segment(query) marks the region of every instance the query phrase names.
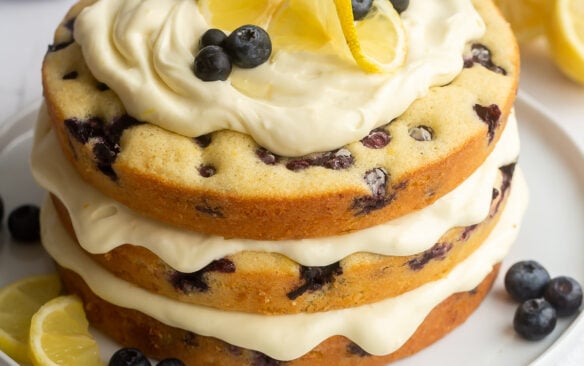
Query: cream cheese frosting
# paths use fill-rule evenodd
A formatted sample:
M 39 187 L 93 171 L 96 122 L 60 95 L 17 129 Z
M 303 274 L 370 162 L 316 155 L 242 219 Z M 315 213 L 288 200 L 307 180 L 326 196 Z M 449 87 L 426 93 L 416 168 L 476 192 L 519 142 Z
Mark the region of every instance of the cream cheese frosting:
M 193 76 L 192 65 L 201 35 L 211 26 L 195 0 L 99 0 L 79 14 L 75 23 L 75 39 L 81 46 L 85 61 L 94 76 L 114 90 L 132 116 L 185 136 L 197 136 L 217 130 L 228 129 L 248 134 L 259 144 L 280 155 L 295 156 L 333 149 L 364 137 L 374 128 L 387 123 L 404 112 L 413 101 L 427 93 L 430 87 L 445 84 L 453 80 L 463 67 L 462 53 L 467 42 L 482 37 L 485 30 L 484 22 L 469 0 L 437 0 L 413 1 L 401 16 L 407 36 L 408 55 L 405 64 L 396 72 L 389 74 L 367 74 L 344 57 L 323 53 L 275 48 L 270 61 L 252 69 L 235 68 L 227 81 L 204 82 Z
M 41 213 L 42 241 L 47 251 L 59 264 L 76 272 L 82 277 L 96 295 L 113 304 L 123 307 L 137 310 L 168 325 L 191 331 L 199 335 L 215 337 L 234 345 L 259 351 L 279 360 L 290 360 L 301 356 L 332 335 L 344 335 L 370 354 L 379 355 L 389 354 L 405 343 L 430 311 L 451 294 L 474 289 L 492 269 L 494 265 L 503 259 L 519 232 L 519 225 L 526 208 L 528 197 L 527 187 L 520 169 L 516 169 L 508 202 L 497 225 L 482 245 L 470 256 L 458 265 L 442 279 L 426 284 L 410 292 L 372 304 L 357 307 L 318 313 L 270 316 L 226 311 L 195 305 L 183 303 L 152 293 L 119 279 L 92 261 L 69 236 L 63 227 L 50 200 L 46 200 Z
M 272 241 L 259 241 L 234 238 L 230 239 L 198 233 L 182 229 L 147 218 L 108 197 L 83 181 L 69 164 L 59 147 L 49 121 L 45 107 L 40 110 L 31 160 L 33 175 L 41 186 L 57 196 L 68 210 L 78 239 L 82 247 L 90 253 L 101 254 L 127 243 L 147 248 L 176 270 L 183 272 L 194 272 L 216 259 L 242 251 L 262 251 L 282 254 L 305 266 L 322 266 L 330 264 L 356 252 L 363 252 L 399 256 L 416 254 L 428 249 L 448 230 L 454 227 L 471 225 L 481 222 L 488 214 L 491 201 L 491 195 L 499 167 L 516 161 L 519 151 L 519 140 L 515 115 L 511 114 L 501 138 L 490 155 L 478 170 L 456 189 L 429 206 L 411 214 L 374 227 L 339 236 L 298 240 Z

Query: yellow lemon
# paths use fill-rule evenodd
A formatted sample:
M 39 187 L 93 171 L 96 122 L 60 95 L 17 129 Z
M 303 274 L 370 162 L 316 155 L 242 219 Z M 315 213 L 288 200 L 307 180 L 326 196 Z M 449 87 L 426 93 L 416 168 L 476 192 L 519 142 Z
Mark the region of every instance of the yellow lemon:
M 551 18 L 547 30 L 547 35 L 552 56 L 559 68 L 569 77 L 578 82 L 584 84 L 584 0 L 557 0 L 553 9 Z
M 33 314 L 46 302 L 59 295 L 61 289 L 61 285 L 60 281 L 56 275 L 41 275 L 35 276 L 27 277 L 11 284 L 0 290 L 0 349 L 13 359 L 21 363 L 26 363 L 30 362 L 28 355 L 28 343 L 30 324 Z
M 271 38 L 274 50 L 303 51 L 337 55 L 342 59 L 353 61 L 366 72 L 389 72 L 404 64 L 407 52 L 407 43 L 405 31 L 399 15 L 387 0 L 375 0 L 369 14 L 361 21 L 354 21 L 350 0 L 319 1 L 313 0 L 246 0 L 234 2 L 222 0 L 200 0 L 200 6 L 211 26 L 229 31 L 245 24 L 254 24 L 266 28 Z
M 402 65 L 405 61 L 407 50 L 407 43 L 406 34 L 399 14 L 388 1 L 376 0 L 370 12 L 364 19 L 357 22 L 353 21 L 353 14 L 351 0 L 334 0 L 341 25 L 347 44 L 357 64 L 364 70 L 368 72 L 390 72 Z
M 506 18 L 510 23 L 512 28 L 516 35 L 517 39 L 521 42 L 530 40 L 544 33 L 545 23 L 551 9 L 553 2 L 548 0 L 495 0 L 501 11 Z
M 38 366 L 72 365 L 99 366 L 106 365 L 99 359 L 98 344 L 88 331 L 89 326 L 81 301 L 77 296 L 59 296 L 43 305 L 33 317 L 31 323 L 29 345 L 33 365 Z
M 243 0 L 237 1 L 215 0 L 200 0 L 199 5 L 204 15 L 212 27 L 221 29 L 227 31 L 232 31 L 240 26 L 247 24 L 252 24 L 264 27 L 267 26 L 273 14 L 283 2 L 285 0 Z

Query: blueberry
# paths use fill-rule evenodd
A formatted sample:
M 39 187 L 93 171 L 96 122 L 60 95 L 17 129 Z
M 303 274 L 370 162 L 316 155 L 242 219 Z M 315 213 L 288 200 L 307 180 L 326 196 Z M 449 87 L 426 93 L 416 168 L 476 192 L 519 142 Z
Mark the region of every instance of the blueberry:
M 409 4 L 409 0 L 390 0 L 395 10 L 400 14 L 408 8 Z
M 168 359 L 164 359 L 157 363 L 157 366 L 185 366 L 185 365 L 181 360 L 174 358 L 166 358 Z
M 374 0 L 352 0 L 352 8 L 354 20 L 360 20 L 364 18 L 369 12 L 371 8 L 373 1 Z
M 551 280 L 546 287 L 544 293 L 544 297 L 555 309 L 559 317 L 574 315 L 581 306 L 583 298 L 582 288 L 576 280 L 570 277 L 560 276 Z
M 515 331 L 521 336 L 528 340 L 538 340 L 543 338 L 552 332 L 555 327 L 557 319 L 556 311 L 549 302 L 542 298 L 531 299 L 524 302 L 518 307 L 515 313 L 513 323 Z
M 225 49 L 234 64 L 242 68 L 252 68 L 260 65 L 268 60 L 272 51 L 272 46 L 270 38 L 267 32 L 260 27 L 253 25 L 244 25 L 234 30 L 227 38 L 224 43 Z
M 504 280 L 505 288 L 512 298 L 520 302 L 535 298 L 542 296 L 546 285 L 547 285 L 550 280 L 550 275 L 542 265 L 535 261 L 528 260 L 518 262 L 511 266 L 507 272 Z
M 200 79 L 204 81 L 209 81 L 226 80 L 231 73 L 232 67 L 229 57 L 222 48 L 218 46 L 211 45 L 203 48 L 199 51 L 195 58 L 194 65 L 194 74 Z
M 113 354 L 109 361 L 108 366 L 151 366 L 150 362 L 140 350 L 133 348 L 121 348 Z
M 206 31 L 202 36 L 199 43 L 199 48 L 203 48 L 210 45 L 221 46 L 227 37 L 227 35 L 222 31 L 218 29 L 213 28 Z
M 8 217 L 8 228 L 14 240 L 22 242 L 29 242 L 38 241 L 40 238 L 40 224 L 39 220 L 40 210 L 37 206 L 28 204 L 20 206 L 13 210 Z

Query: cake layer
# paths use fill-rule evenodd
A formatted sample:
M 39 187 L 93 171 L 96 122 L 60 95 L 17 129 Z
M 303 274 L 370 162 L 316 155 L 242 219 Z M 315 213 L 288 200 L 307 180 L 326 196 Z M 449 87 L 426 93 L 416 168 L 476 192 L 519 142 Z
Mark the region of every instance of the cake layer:
M 515 115 L 511 116 L 501 138 L 488 158 L 471 176 L 455 189 L 429 206 L 400 218 L 374 227 L 344 235 L 312 239 L 277 241 L 260 241 L 204 235 L 155 221 L 135 212 L 86 184 L 68 163 L 58 146 L 45 110 L 43 107 L 39 114 L 31 160 L 33 175 L 39 184 L 58 198 L 66 207 L 70 214 L 77 237 L 85 250 L 94 254 L 104 254 L 126 243 L 144 247 L 175 269 L 182 272 L 193 272 L 203 268 L 212 261 L 242 251 L 261 251 L 281 254 L 304 266 L 326 266 L 358 252 L 397 256 L 419 254 L 429 249 L 451 228 L 477 224 L 487 217 L 499 168 L 516 161 L 519 153 L 519 140 Z
M 399 296 L 359 307 L 315 313 L 271 316 L 219 310 L 180 302 L 149 292 L 118 278 L 98 265 L 74 243 L 61 224 L 52 204 L 48 200 L 42 211 L 42 234 L 43 244 L 51 256 L 62 266 L 79 274 L 95 294 L 114 305 L 137 310 L 167 325 L 189 331 L 204 336 L 215 337 L 236 346 L 256 350 L 279 360 L 290 360 L 302 356 L 331 336 L 343 335 L 369 353 L 379 355 L 389 354 L 403 345 L 434 307 L 454 293 L 468 291 L 476 287 L 491 270 L 505 255 L 516 237 L 527 200 L 526 186 L 520 174 L 516 174 L 516 180 L 512 188 L 508 203 L 498 224 L 484 243 L 465 260 L 459 264 L 442 279 L 428 283 L 414 290 Z
M 387 118 L 387 124 L 372 131 L 360 140 L 333 150 L 296 158 L 278 156 L 257 144 L 249 136 L 233 131 L 224 130 L 194 139 L 172 133 L 128 115 L 117 95 L 92 76 L 84 62 L 80 46 L 74 41 L 72 31 L 75 17 L 86 2 L 74 7 L 57 31 L 54 44 L 46 55 L 43 70 L 44 91 L 52 121 L 63 151 L 83 178 L 103 192 L 124 204 L 155 219 L 199 232 L 227 237 L 277 240 L 338 235 L 377 225 L 427 206 L 459 185 L 481 165 L 492 150 L 506 122 L 515 96 L 518 78 L 518 51 L 508 24 L 503 20 L 490 0 L 475 0 L 474 4 L 487 26 L 486 35 L 466 47 L 458 62 L 464 61 L 464 69 L 451 83 L 431 89 L 396 119 Z
M 187 366 L 256 366 L 260 365 L 281 366 L 381 366 L 416 353 L 444 336 L 466 320 L 479 305 L 490 289 L 499 269 L 498 264 L 478 286 L 469 291 L 451 295 L 432 310 L 409 339 L 401 346 L 389 355 L 375 356 L 368 353 L 344 336 L 335 336 L 328 338 L 304 355 L 291 361 L 281 362 L 260 352 L 235 346 L 215 338 L 198 335 L 194 333 L 166 325 L 138 311 L 120 307 L 107 302 L 95 295 L 75 272 L 59 267 L 59 272 L 67 290 L 80 296 L 83 300 L 88 318 L 92 325 L 123 346 L 141 349 L 150 357 L 157 359 L 175 357 L 181 359 Z
M 515 164 L 502 168 L 500 182 L 489 194 L 492 198 L 491 210 L 487 218 L 481 222 L 470 226 L 451 229 L 425 251 L 410 256 L 384 256 L 363 252 L 356 253 L 324 267 L 305 267 L 280 254 L 248 251 L 237 253 L 215 260 L 196 272 L 179 272 L 145 248 L 131 245 L 120 246 L 107 253 L 92 256 L 103 267 L 120 278 L 147 290 L 182 302 L 203 305 L 225 310 L 266 314 L 311 313 L 358 306 L 375 302 L 400 295 L 432 281 L 442 278 L 480 246 L 496 224 L 507 202 Z M 77 242 L 68 212 L 56 198 L 55 206 L 71 237 Z

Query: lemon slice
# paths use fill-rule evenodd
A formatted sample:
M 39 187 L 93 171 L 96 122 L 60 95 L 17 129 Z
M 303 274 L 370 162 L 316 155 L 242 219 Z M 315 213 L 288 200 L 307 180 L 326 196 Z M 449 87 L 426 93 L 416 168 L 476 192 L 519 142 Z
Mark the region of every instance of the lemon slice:
M 405 61 L 407 50 L 406 34 L 399 14 L 388 1 L 374 1 L 371 11 L 362 21 L 354 22 L 351 0 L 334 0 L 337 12 L 346 42 L 357 64 L 366 72 L 390 72 L 402 65 Z
M 502 13 L 509 22 L 519 42 L 528 41 L 544 33 L 546 19 L 548 18 L 553 2 L 548 0 L 495 0 L 495 2 L 500 9 Z
M 46 302 L 59 295 L 61 289 L 61 285 L 60 281 L 56 275 L 41 275 L 28 277 L 13 283 L 0 290 L 0 349 L 12 358 L 20 363 L 26 363 L 30 362 L 28 355 L 28 341 L 30 324 L 33 314 Z
M 264 27 L 267 26 L 273 14 L 285 0 L 244 0 L 236 1 L 214 0 L 200 0 L 199 5 L 204 15 L 211 26 L 217 28 L 227 31 L 231 31 L 245 24 L 252 24 Z
M 33 317 L 31 323 L 29 344 L 32 361 L 35 366 L 72 365 L 97 366 L 105 365 L 100 359 L 96 340 L 92 337 L 88 330 L 89 325 L 81 301 L 77 296 L 59 296 L 43 305 Z
M 580 83 L 584 84 L 584 1 L 580 0 L 557 0 L 553 9 L 551 19 L 547 31 L 548 42 L 552 56 L 558 66 L 567 76 Z

